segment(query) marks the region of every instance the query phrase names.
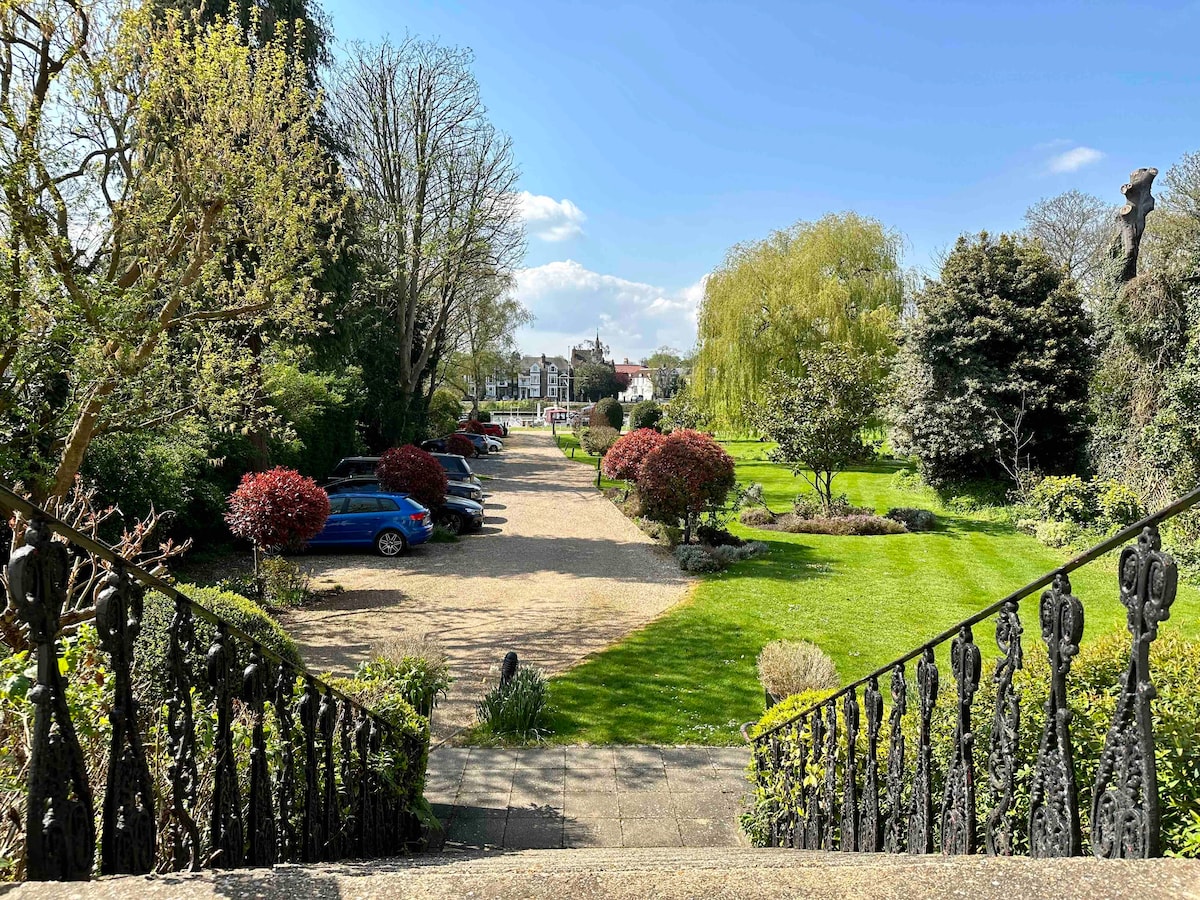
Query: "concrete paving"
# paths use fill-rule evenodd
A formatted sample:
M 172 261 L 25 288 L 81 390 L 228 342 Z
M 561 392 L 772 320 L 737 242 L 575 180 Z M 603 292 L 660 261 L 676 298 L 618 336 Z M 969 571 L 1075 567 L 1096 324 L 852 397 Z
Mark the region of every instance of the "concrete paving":
M 85 884 L 27 884 L 9 887 L 7 895 L 22 900 L 115 900 L 138 897 L 173 900 L 320 898 L 331 900 L 459 900 L 472 897 L 493 900 L 562 900 L 569 898 L 610 898 L 614 900 L 695 900 L 815 898 L 834 900 L 1094 900 L 1200 900 L 1200 860 L 1102 861 L 1086 858 L 1044 860 L 812 852 L 747 848 L 645 849 L 524 850 L 504 853 L 444 855 L 343 864 L 295 866 L 165 876 L 108 878 Z
M 707 848 L 749 846 L 737 825 L 741 802 L 749 787 L 744 775 L 749 751 L 743 748 L 665 747 L 650 746 L 570 747 L 517 750 L 442 747 L 431 753 L 426 795 L 446 829 L 443 852 L 573 848 Z

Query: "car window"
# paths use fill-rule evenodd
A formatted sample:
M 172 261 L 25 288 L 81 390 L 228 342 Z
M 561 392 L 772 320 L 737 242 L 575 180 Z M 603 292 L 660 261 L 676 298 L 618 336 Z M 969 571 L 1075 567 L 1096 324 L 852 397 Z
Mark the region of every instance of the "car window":
M 385 512 L 398 511 L 399 507 L 395 501 L 389 498 L 378 498 L 377 501 L 380 510 Z
M 348 503 L 345 511 L 348 513 L 364 513 L 377 512 L 380 508 L 378 499 L 370 497 L 353 497 L 348 499 Z
M 330 499 L 330 515 L 343 513 L 348 502 L 346 497 L 334 497 Z

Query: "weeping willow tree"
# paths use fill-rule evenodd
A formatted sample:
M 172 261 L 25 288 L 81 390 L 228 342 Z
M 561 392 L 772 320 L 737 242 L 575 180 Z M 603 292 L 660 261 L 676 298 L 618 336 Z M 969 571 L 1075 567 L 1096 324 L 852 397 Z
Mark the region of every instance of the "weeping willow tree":
M 743 432 L 749 428 L 748 410 L 759 397 L 761 386 L 773 373 L 800 374 L 802 352 L 828 342 L 840 346 L 883 374 L 881 363 L 895 352 L 894 327 L 904 298 L 904 277 L 898 260 L 901 236 L 875 220 L 850 213 L 828 215 L 815 222 L 803 222 L 760 241 L 733 246 L 720 268 L 708 279 L 698 318 L 698 349 L 691 388 L 706 420 L 721 429 Z

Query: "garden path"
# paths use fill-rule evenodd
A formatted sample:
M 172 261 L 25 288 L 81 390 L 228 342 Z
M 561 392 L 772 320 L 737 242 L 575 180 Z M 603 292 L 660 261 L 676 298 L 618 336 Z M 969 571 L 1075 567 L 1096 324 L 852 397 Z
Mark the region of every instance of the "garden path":
M 484 532 L 463 537 L 457 544 L 428 544 L 392 561 L 363 553 L 310 555 L 301 560 L 319 589 L 340 585 L 346 592 L 284 615 L 280 621 L 299 644 L 306 663 L 314 670 L 348 674 L 380 643 L 405 632 L 436 635 L 448 649 L 455 683 L 434 717 L 435 741 L 472 722 L 477 697 L 495 680 L 504 653 L 514 649 L 523 663 L 557 674 L 651 620 L 682 599 L 690 582 L 671 558 L 591 486 L 592 470 L 566 460 L 548 432 L 513 432 L 502 452 L 472 463 L 478 474 L 488 475 Z

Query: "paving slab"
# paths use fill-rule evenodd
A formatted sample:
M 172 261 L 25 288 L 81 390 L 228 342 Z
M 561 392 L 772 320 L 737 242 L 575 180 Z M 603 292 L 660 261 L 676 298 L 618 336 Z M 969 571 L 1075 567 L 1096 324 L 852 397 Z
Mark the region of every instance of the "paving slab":
M 445 828 L 445 851 L 457 854 L 473 848 L 498 848 L 507 851 L 561 847 L 715 847 L 747 845 L 737 826 L 740 800 L 749 788 L 742 773 L 749 751 L 739 748 L 719 754 L 723 768 L 718 768 L 708 747 L 564 747 L 513 751 L 472 748 L 464 759 L 461 749 L 439 747 L 430 756 L 427 794 Z

